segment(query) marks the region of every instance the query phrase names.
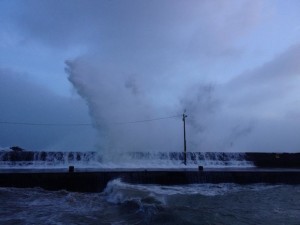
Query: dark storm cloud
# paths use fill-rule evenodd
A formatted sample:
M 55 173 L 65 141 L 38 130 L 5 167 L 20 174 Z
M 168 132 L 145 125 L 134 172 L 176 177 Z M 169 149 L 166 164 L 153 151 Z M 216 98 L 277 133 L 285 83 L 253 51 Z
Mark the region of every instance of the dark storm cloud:
M 41 123 L 76 123 L 84 121 L 89 121 L 89 118 L 85 116 L 85 105 L 80 100 L 58 96 L 46 89 L 33 83 L 23 74 L 17 73 L 11 70 L 5 69 L 0 69 L 0 100 L 1 104 L 0 113 L 1 122 Z M 0 124 L 0 138 L 2 147 L 6 147 L 16 145 L 32 150 L 40 150 L 44 149 L 59 150 L 82 150 L 93 147 L 87 142 L 93 140 L 93 132 L 90 127 L 37 126 L 14 125 L 4 124 Z

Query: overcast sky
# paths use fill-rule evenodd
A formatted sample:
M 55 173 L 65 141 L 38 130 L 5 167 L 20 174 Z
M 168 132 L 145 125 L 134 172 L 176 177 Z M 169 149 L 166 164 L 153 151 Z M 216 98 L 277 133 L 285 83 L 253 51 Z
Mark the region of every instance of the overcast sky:
M 152 151 L 157 150 L 182 151 L 182 118 L 175 118 L 146 123 L 120 125 L 115 122 L 126 122 L 179 115 L 186 109 L 188 116 L 187 121 L 188 147 L 189 151 L 300 151 L 300 0 L 272 0 L 268 1 L 246 0 L 164 0 L 141 1 L 137 0 L 101 1 L 87 0 L 0 0 L 0 122 L 52 123 L 93 123 L 92 127 L 63 127 L 27 126 L 0 124 L 0 147 L 19 145 L 29 149 L 123 151 Z

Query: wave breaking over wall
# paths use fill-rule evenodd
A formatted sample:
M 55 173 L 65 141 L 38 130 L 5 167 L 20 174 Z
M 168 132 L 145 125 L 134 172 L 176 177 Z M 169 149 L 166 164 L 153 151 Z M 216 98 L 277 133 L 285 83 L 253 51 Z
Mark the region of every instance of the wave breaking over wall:
M 184 152 L 125 152 L 118 154 L 113 157 L 108 158 L 96 152 L 63 152 L 29 151 L 18 151 L 2 150 L 0 153 L 0 166 L 12 168 L 25 167 L 35 168 L 64 167 L 71 165 L 84 168 L 163 168 L 181 168 L 202 166 L 209 167 L 249 167 L 253 166 L 252 162 L 246 160 L 245 153 L 204 152 L 187 152 L 187 166 L 183 164 L 184 156 Z
M 77 152 L 31 151 L 27 151 L 20 148 L 12 148 L 15 150 L 4 149 L 0 150 L 0 168 L 18 168 L 22 167 L 35 168 L 65 168 L 71 165 L 82 168 L 169 168 L 194 168 L 201 166 L 208 168 L 238 167 L 240 168 L 258 166 L 256 167 L 285 168 L 300 168 L 300 153 L 278 153 L 244 152 L 187 152 L 186 156 L 187 160 L 187 165 L 184 165 L 184 152 L 123 152 L 108 158 L 106 155 L 102 155 L 97 152 Z

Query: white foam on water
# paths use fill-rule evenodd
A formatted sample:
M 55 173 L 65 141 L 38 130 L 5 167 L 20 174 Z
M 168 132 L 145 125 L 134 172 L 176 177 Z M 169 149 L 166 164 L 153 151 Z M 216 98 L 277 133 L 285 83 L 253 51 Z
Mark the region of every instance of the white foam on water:
M 281 186 L 282 185 L 269 185 L 261 183 L 262 184 L 255 184 L 243 185 L 232 183 L 208 184 L 209 183 L 201 184 L 173 185 L 140 184 L 131 184 L 123 182 L 119 178 L 114 180 L 110 181 L 104 191 L 104 193 L 108 195 L 108 199 L 112 202 L 117 203 L 124 201 L 124 194 L 130 190 L 133 192 L 134 189 L 136 195 L 144 195 L 148 194 L 160 196 L 183 195 L 194 195 L 213 196 L 222 195 L 235 192 L 242 191 L 259 191 Z M 163 203 L 163 201 L 159 200 Z
M 175 153 L 164 153 L 160 152 L 148 153 L 130 152 L 128 153 L 121 153 L 114 157 L 103 157 L 102 161 L 100 166 L 104 168 L 164 168 L 196 168 L 199 166 L 203 166 L 207 168 L 239 167 L 254 167 L 253 163 L 245 160 L 243 153 L 238 153 L 234 154 L 226 153 L 224 158 L 224 153 L 193 153 L 187 157 L 187 165 L 184 164 L 179 152 Z
M 119 179 L 110 181 L 103 193 L 79 193 L 64 191 L 48 191 L 38 188 L 0 188 L 0 195 L 3 205 L 0 220 L 0 224 L 75 224 L 79 221 L 83 224 L 167 224 L 189 224 L 258 224 L 262 221 L 272 224 L 298 224 L 299 220 L 299 185 L 275 185 L 261 184 L 249 185 L 227 184 L 205 184 L 166 186 L 158 185 L 137 185 L 125 183 Z
M 262 191 L 270 189 L 271 191 L 281 186 L 282 185 L 272 185 L 260 184 L 242 185 L 230 183 L 210 184 L 199 184 L 177 185 L 166 186 L 164 185 L 147 184 L 143 185 L 139 184 L 131 184 L 122 182 L 121 179 L 116 179 L 109 182 L 103 193 L 107 202 L 116 205 L 120 205 L 125 207 L 130 206 L 137 207 L 141 212 L 150 217 L 167 209 L 173 208 L 177 210 L 181 207 L 187 209 L 194 206 L 189 205 L 189 202 L 196 201 L 200 204 L 201 201 L 205 199 L 218 197 L 226 198 L 226 196 L 238 196 L 239 194 L 244 195 L 244 193 L 250 194 L 252 192 L 260 193 Z
M 65 168 L 71 165 L 75 166 L 77 168 L 103 168 L 107 169 L 128 168 L 145 168 L 143 169 L 152 168 L 196 168 L 199 166 L 203 166 L 207 168 L 239 167 L 254 167 L 253 163 L 248 161 L 244 160 L 243 154 L 226 154 L 224 159 L 224 153 L 198 153 L 193 156 L 191 154 L 187 159 L 187 165 L 184 165 L 183 160 L 180 156 L 180 153 L 127 153 L 123 153 L 113 157 L 109 157 L 98 154 L 94 152 L 82 152 L 78 153 L 70 152 L 35 152 L 33 156 L 33 160 L 19 161 L 17 160 L 5 159 L 7 151 L 0 151 L 0 168 L 7 168 L 11 169 L 18 168 L 36 169 L 51 168 Z

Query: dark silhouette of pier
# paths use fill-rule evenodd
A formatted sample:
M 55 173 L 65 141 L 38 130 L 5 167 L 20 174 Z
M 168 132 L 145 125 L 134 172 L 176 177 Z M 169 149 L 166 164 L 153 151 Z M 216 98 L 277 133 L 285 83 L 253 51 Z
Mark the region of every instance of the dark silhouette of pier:
M 88 162 L 102 159 L 94 152 L 39 152 L 27 151 L 20 149 L 12 149 L 12 151 L 0 151 L 0 162 L 5 163 L 6 167 L 0 167 L 0 187 L 14 187 L 25 188 L 40 187 L 49 190 L 59 190 L 64 189 L 69 191 L 84 192 L 100 192 L 105 188 L 108 182 L 114 179 L 120 179 L 125 182 L 136 184 L 180 185 L 183 184 L 206 183 L 226 183 L 249 184 L 258 183 L 281 184 L 300 184 L 300 153 L 234 153 L 220 152 L 216 153 L 212 152 L 165 152 L 157 153 L 156 157 L 163 159 L 176 160 L 182 163 L 181 167 L 177 169 L 146 168 L 140 169 L 130 169 L 126 168 L 114 169 L 85 169 L 76 167 L 76 163 L 81 162 Z M 48 167 L 43 169 L 35 168 L 30 169 L 20 166 L 14 166 L 24 162 L 26 166 L 36 162 L 44 162 L 49 163 L 58 161 L 63 163 L 60 169 Z M 206 159 L 224 162 L 224 168 L 208 168 L 197 163 Z M 253 163 L 253 167 L 226 167 L 226 163 L 230 162 L 233 159 L 239 161 L 245 161 Z M 151 153 L 137 152 L 128 153 L 133 160 L 152 158 Z M 189 167 L 184 168 L 184 163 L 190 163 Z
M 226 183 L 249 184 L 257 183 L 280 184 L 300 184 L 300 169 L 261 169 L 255 168 L 235 169 L 231 168 L 215 169 L 207 169 L 199 170 L 198 168 L 194 169 L 128 169 L 86 170 L 74 169 L 74 172 L 67 169 L 54 169 L 30 170 L 22 169 L 2 170 L 0 173 L 0 187 L 12 187 L 27 188 L 40 187 L 49 190 L 65 190 L 79 192 L 101 192 L 106 186 L 108 182 L 114 179 L 120 179 L 124 182 L 135 184 L 146 184 L 175 185 L 201 183 Z

